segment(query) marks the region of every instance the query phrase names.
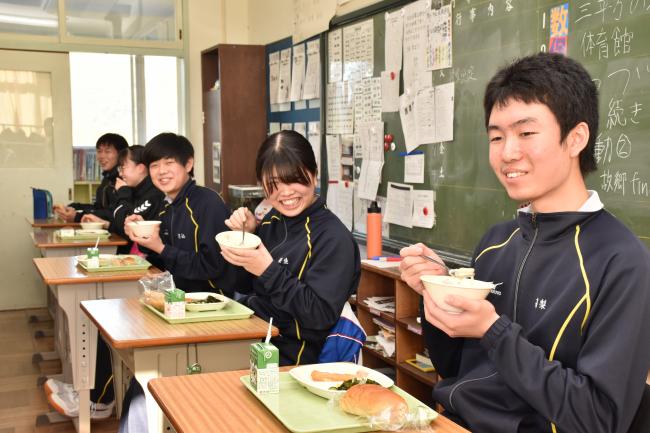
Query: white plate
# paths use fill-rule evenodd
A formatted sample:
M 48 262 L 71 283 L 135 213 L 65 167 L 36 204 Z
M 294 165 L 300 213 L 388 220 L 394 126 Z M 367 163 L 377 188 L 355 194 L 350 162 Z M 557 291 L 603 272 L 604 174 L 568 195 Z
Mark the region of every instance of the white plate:
M 209 296 L 212 296 L 216 298 L 221 300 L 223 302 L 211 303 L 202 303 L 198 304 L 186 303 L 186 310 L 195 312 L 200 311 L 214 311 L 223 309 L 228 303 L 231 300 L 225 296 L 219 294 L 208 292 L 193 292 L 185 294 L 186 301 L 189 299 L 205 299 Z
M 345 374 L 355 374 L 360 371 L 367 373 L 366 378 L 371 379 L 387 389 L 395 384 L 393 380 L 381 373 L 366 367 L 352 363 L 342 362 L 336 362 L 334 363 L 329 363 L 306 365 L 293 368 L 289 372 L 291 376 L 308 390 L 313 393 L 324 398 L 330 399 L 338 395 L 341 395 L 347 391 L 330 390 L 329 387 L 338 386 L 344 381 L 326 382 L 313 381 L 311 378 L 312 371 L 317 370 L 323 372 Z

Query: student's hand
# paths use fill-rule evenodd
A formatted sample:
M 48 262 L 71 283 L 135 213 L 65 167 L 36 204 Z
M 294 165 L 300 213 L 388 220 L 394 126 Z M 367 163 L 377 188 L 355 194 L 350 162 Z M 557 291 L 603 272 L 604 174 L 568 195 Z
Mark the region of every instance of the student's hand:
M 117 177 L 115 181 L 115 189 L 118 190 L 122 187 L 125 186 L 127 186 L 126 182 L 121 178 L 119 177 Z
M 133 214 L 131 215 L 130 215 L 125 218 L 124 231 L 126 235 L 131 239 L 132 233 L 131 227 L 128 225 L 130 222 L 137 221 L 143 221 L 144 219 L 141 215 L 137 214 Z
M 144 237 L 140 237 L 135 235 L 131 230 L 127 233 L 131 241 L 135 242 L 137 244 L 155 252 L 159 254 L 161 253 L 165 246 L 161 239 L 159 234 L 160 226 L 156 225 L 153 230 L 152 236 Z
M 403 259 L 400 263 L 401 278 L 412 288 L 419 294 L 423 294 L 424 288 L 419 276 L 426 275 L 446 275 L 447 271 L 441 266 L 419 256 L 426 255 L 443 262 L 441 258 L 431 249 L 421 243 L 400 249 L 400 255 Z
M 475 300 L 453 295 L 448 295 L 444 301 L 449 305 L 463 310 L 463 312 L 456 314 L 449 313 L 437 306 L 427 291 L 423 291 L 425 313 L 425 317 L 427 321 L 444 332 L 451 337 L 482 338 L 488 330 L 499 317 L 495 310 L 493 304 L 486 300 Z
M 247 271 L 255 276 L 259 276 L 270 266 L 273 261 L 272 257 L 263 244 L 259 244 L 261 245 L 255 250 L 236 248 L 229 248 L 225 247 L 221 249 L 221 253 L 225 260 L 234 265 L 241 266 Z
M 57 216 L 67 222 L 74 222 L 76 214 L 76 210 L 74 208 L 67 206 L 58 204 L 53 206 L 53 210 Z
M 81 222 L 102 222 L 102 227 L 107 230 L 110 224 L 109 221 L 107 221 L 93 214 L 84 214 L 81 219 Z
M 257 226 L 257 222 L 255 217 L 249 209 L 245 207 L 240 207 L 232 213 L 229 219 L 225 220 L 226 226 L 232 230 L 242 230 L 243 225 L 246 232 L 253 233 Z

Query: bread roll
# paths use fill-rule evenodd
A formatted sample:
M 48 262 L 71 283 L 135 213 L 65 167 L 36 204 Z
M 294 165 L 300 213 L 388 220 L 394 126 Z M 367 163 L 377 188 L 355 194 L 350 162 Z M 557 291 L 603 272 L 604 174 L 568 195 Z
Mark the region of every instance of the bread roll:
M 379 385 L 369 384 L 360 384 L 352 387 L 345 393 L 339 402 L 340 408 L 344 411 L 351 414 L 367 417 L 381 417 L 383 421 L 393 424 L 401 424 L 406 420 L 406 416 L 408 412 L 408 406 L 404 398 L 394 392 Z
M 160 311 L 164 312 L 164 293 L 148 290 L 144 293 L 144 301 L 148 304 Z

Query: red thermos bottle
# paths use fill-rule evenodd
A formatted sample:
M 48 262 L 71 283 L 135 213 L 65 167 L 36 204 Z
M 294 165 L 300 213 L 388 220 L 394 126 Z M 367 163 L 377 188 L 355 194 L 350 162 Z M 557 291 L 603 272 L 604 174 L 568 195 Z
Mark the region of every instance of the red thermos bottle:
M 381 210 L 376 201 L 373 201 L 367 211 L 367 255 L 369 259 L 376 256 L 381 256 L 382 252 L 382 223 Z

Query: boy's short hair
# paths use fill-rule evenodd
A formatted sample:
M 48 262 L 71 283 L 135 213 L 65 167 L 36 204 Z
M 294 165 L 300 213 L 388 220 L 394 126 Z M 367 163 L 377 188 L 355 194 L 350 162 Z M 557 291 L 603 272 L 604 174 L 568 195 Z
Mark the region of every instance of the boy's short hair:
M 286 184 L 297 183 L 308 186 L 311 182 L 310 176 L 317 177 L 317 165 L 312 147 L 308 140 L 298 132 L 286 130 L 269 135 L 259 148 L 256 160 L 256 179 L 261 182 L 268 197 L 277 187 L 277 182 L 281 182 Z
M 124 137 L 118 134 L 112 133 L 107 133 L 101 136 L 100 136 L 96 143 L 96 150 L 101 146 L 111 146 L 115 148 L 118 153 L 124 149 L 128 148 L 128 144 Z
M 145 147 L 143 160 L 147 168 L 154 162 L 163 159 L 170 158 L 175 160 L 184 166 L 189 160 L 194 158 L 194 150 L 192 144 L 186 137 L 169 132 L 159 134 L 151 139 Z M 189 174 L 193 177 L 194 174 L 193 167 Z
M 564 141 L 570 131 L 580 122 L 585 122 L 589 129 L 589 139 L 587 145 L 579 155 L 580 168 L 583 176 L 597 169 L 595 154 L 595 143 L 597 135 L 599 119 L 598 112 L 598 94 L 596 86 L 586 69 L 576 61 L 560 54 L 544 53 L 540 52 L 517 60 L 497 72 L 487 85 L 484 97 L 485 124 L 487 129 L 493 106 L 502 106 L 512 99 L 527 103 L 540 103 L 546 105 L 554 115 L 560 127 L 561 141 Z
M 144 159 L 144 146 L 140 145 L 133 145 L 124 149 L 119 152 L 118 161 L 118 165 L 122 165 L 128 159 L 132 160 L 135 164 L 145 164 Z

